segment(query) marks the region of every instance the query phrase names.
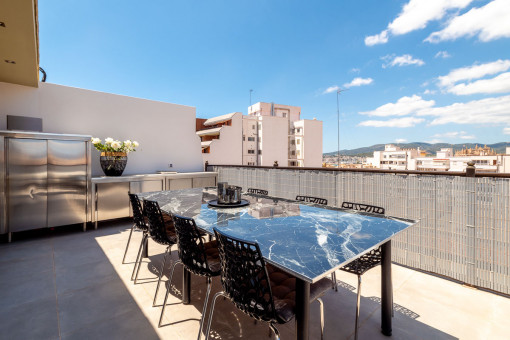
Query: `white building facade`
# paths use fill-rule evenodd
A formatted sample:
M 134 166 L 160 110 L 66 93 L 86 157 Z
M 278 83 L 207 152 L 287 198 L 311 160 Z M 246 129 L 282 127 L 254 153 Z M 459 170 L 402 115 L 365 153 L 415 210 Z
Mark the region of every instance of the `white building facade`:
M 374 158 L 368 158 L 367 163 L 381 169 L 404 170 L 433 171 L 441 171 L 464 172 L 467 166 L 467 163 L 471 161 L 475 163 L 475 168 L 481 172 L 506 173 L 510 173 L 510 147 L 507 147 L 505 154 L 498 154 L 486 147 L 464 150 L 454 153 L 453 148 L 443 148 L 436 153 L 436 157 L 425 157 L 424 152 L 418 149 L 403 150 L 396 146 L 390 144 L 385 146 L 385 151 L 374 151 Z
M 416 170 L 412 166 L 411 160 L 416 158 L 420 156 L 421 152 L 419 149 L 402 149 L 399 147 L 392 144 L 387 144 L 384 151 L 374 151 L 373 157 L 367 159 L 367 163 L 371 165 L 376 168 L 382 169 L 395 170 Z
M 197 135 L 202 139 L 202 148 L 203 160 L 211 164 L 221 164 L 267 166 L 272 166 L 276 163 L 281 166 L 322 167 L 322 121 L 300 119 L 301 111 L 300 107 L 260 102 L 248 107 L 248 115 L 243 115 L 238 112 L 205 120 L 197 118 Z

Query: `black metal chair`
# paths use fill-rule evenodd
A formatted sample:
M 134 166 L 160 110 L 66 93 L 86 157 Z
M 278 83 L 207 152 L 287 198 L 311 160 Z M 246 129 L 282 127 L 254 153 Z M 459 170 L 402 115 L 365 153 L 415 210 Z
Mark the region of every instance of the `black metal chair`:
M 160 244 L 167 246 L 165 251 L 163 260 L 159 274 L 157 286 L 153 302 L 153 306 L 155 306 L 160 284 L 163 274 L 167 258 L 171 253 L 171 247 L 177 243 L 175 231 L 173 223 L 163 216 L 158 203 L 154 201 L 144 199 L 144 208 L 149 227 L 149 232 L 151 239 Z M 139 265 L 137 271 L 135 279 L 135 284 L 138 274 L 141 265 Z
M 176 264 L 182 264 L 185 269 L 194 274 L 207 278 L 207 288 L 198 335 L 198 340 L 200 338 L 212 283 L 212 277 L 219 276 L 221 271 L 217 242 L 216 240 L 204 243 L 202 239 L 202 233 L 200 233 L 193 219 L 174 215 L 173 217 L 175 229 L 177 237 L 179 260 L 174 263 L 169 279 L 167 289 L 159 322 L 158 327 L 161 327 L 162 320 L 170 290 L 170 286 Z
M 212 305 L 206 332 L 206 340 L 209 336 L 215 304 L 218 297 L 223 296 L 231 300 L 238 309 L 257 320 L 267 322 L 278 340 L 279 333 L 275 325 L 289 322 L 295 315 L 295 293 L 296 278 L 270 264 L 266 264 L 257 243 L 240 239 L 223 234 L 218 229 L 214 228 L 217 241 L 221 266 L 221 280 L 223 291 L 215 294 Z M 329 288 L 331 281 L 327 278 L 323 278 L 310 286 L 310 303 L 316 300 L 320 303 L 321 317 L 321 339 L 323 336 L 323 303 L 320 298 Z
M 355 333 L 355 340 L 358 340 L 358 326 L 360 303 L 361 277 L 365 272 L 381 264 L 381 246 L 365 254 L 341 268 L 340 270 L 358 275 L 357 303 L 356 310 Z M 371 205 L 348 202 L 342 202 L 342 208 L 350 209 L 365 212 L 384 215 L 386 209 Z
M 385 209 L 377 206 L 370 205 L 357 203 L 347 202 L 343 202 L 342 204 L 342 208 L 355 210 L 363 212 L 378 214 L 385 214 Z
M 148 227 L 146 223 L 141 204 L 137 195 L 129 193 L 128 194 L 133 213 L 133 222 L 126 247 L 124 255 L 122 262 L 124 265 L 126 256 L 132 235 L 133 231 L 135 228 L 139 230 L 143 231 L 144 234 L 139 252 L 140 254 L 143 244 L 144 238 L 148 231 Z M 135 267 L 138 260 L 138 255 L 135 263 Z
M 247 190 L 247 194 L 248 193 L 263 195 L 268 195 L 268 191 L 267 190 L 252 188 L 248 188 Z
M 329 204 L 327 199 L 309 196 L 297 195 L 295 200 L 300 201 L 318 204 L 325 205 Z

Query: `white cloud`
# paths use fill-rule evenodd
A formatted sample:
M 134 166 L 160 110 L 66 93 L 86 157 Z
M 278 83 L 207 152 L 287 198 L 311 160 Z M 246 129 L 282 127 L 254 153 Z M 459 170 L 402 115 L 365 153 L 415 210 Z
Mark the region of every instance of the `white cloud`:
M 476 100 L 464 103 L 456 103 L 446 106 L 421 109 L 417 113 L 418 116 L 430 116 L 437 117 L 429 124 L 434 125 L 441 125 L 450 123 L 461 124 L 489 124 L 491 125 L 506 124 L 510 125 L 510 95 L 505 96 L 488 98 L 480 100 Z
M 354 73 L 359 73 L 361 70 L 358 68 L 352 68 L 350 71 Z
M 379 34 L 374 35 L 370 36 L 366 36 L 364 41 L 366 46 L 372 46 L 374 45 L 387 43 L 388 39 L 388 33 L 386 29 Z
M 472 37 L 477 35 L 479 40 L 485 42 L 504 37 L 510 37 L 510 5 L 508 0 L 494 0 L 482 7 L 478 8 L 474 8 L 464 14 L 454 17 L 443 30 L 431 33 L 424 41 L 435 43 L 448 40 L 454 40 L 463 36 Z
M 425 120 L 421 118 L 411 117 L 405 117 L 403 118 L 397 118 L 384 121 L 376 120 L 370 120 L 361 122 L 358 124 L 359 126 L 376 127 L 390 127 L 403 128 L 412 127 L 419 123 L 423 122 Z
M 490 94 L 491 93 L 503 93 L 510 92 L 510 72 L 506 72 L 501 74 L 494 78 L 490 79 L 484 79 L 480 80 L 470 83 L 461 83 L 454 86 L 448 89 L 447 91 L 454 94 L 459 95 L 468 95 L 480 93 Z
M 510 135 L 510 127 L 506 127 L 503 129 L 503 133 L 506 134 Z
M 447 13 L 449 11 L 453 9 L 461 9 L 467 6 L 473 0 L 410 0 L 403 8 L 399 15 L 388 25 L 387 29 L 383 30 L 380 34 L 369 36 L 365 38 L 365 44 L 368 46 L 385 43 L 388 41 L 388 30 L 394 35 L 402 35 L 418 29 L 423 29 L 430 21 L 442 19 Z
M 395 142 L 398 143 L 403 143 L 407 142 L 407 139 L 401 138 L 395 139 Z
M 431 137 L 431 138 L 435 138 L 437 140 L 442 138 L 453 139 L 458 139 L 469 140 L 477 138 L 473 135 L 469 135 L 464 131 L 454 131 L 452 132 L 448 132 L 440 134 L 436 134 Z
M 460 68 L 452 70 L 448 75 L 438 77 L 440 87 L 445 87 L 450 86 L 455 83 L 462 80 L 471 80 L 481 78 L 488 75 L 491 75 L 506 71 L 510 68 L 510 60 L 503 60 L 499 59 L 497 61 L 478 65 L 474 65 L 467 67 Z
M 371 78 L 366 78 L 356 77 L 349 83 L 344 84 L 343 86 L 347 88 L 371 84 L 373 81 L 373 79 Z
M 423 93 L 423 94 L 428 95 L 432 95 L 437 93 L 437 91 L 428 89 L 426 89 Z
M 443 59 L 451 57 L 451 55 L 446 51 L 440 51 L 436 53 L 435 58 L 443 58 Z
M 340 87 L 336 85 L 329 87 L 322 93 L 325 94 L 336 92 L 340 89 Z
M 416 65 L 421 66 L 425 64 L 423 60 L 417 58 L 413 58 L 412 56 L 408 54 L 403 54 L 405 55 L 399 56 L 387 55 L 381 58 L 382 59 L 386 61 L 387 62 L 381 66 L 385 68 L 389 66 L 394 67 L 392 66 L 397 66 Z
M 414 95 L 410 97 L 405 96 L 401 98 L 395 103 L 388 103 L 381 106 L 371 111 L 359 112 L 359 114 L 371 116 L 387 117 L 388 116 L 403 116 L 408 115 L 422 109 L 429 108 L 435 105 L 434 100 L 427 101 L 422 99 L 420 96 Z

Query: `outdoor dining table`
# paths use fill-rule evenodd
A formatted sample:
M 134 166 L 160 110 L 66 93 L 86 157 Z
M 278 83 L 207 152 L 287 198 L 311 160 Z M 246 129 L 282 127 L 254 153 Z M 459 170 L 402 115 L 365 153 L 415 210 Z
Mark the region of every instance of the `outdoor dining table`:
M 209 206 L 207 202 L 216 199 L 216 187 L 210 187 L 145 193 L 139 194 L 140 198 L 157 201 L 163 212 L 193 218 L 199 228 L 212 235 L 214 227 L 231 236 L 257 242 L 266 261 L 296 277 L 296 339 L 308 339 L 309 307 L 310 285 L 377 247 L 382 246 L 381 305 L 381 328 L 384 335 L 390 336 L 392 332 L 392 307 L 391 238 L 416 223 L 416 221 L 371 214 L 295 201 L 281 198 L 251 194 L 243 194 L 242 198 L 249 201 L 249 205 L 237 208 L 219 208 Z M 190 290 L 191 274 L 184 270 L 183 277 L 183 303 L 190 303 Z

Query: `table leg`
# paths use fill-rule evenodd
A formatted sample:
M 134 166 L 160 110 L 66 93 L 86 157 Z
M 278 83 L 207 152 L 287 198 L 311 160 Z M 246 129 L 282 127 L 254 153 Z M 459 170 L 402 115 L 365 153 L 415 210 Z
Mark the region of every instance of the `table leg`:
M 145 242 L 144 243 L 143 247 L 142 256 L 144 258 L 148 258 L 148 241 L 149 237 L 147 237 Z
M 309 327 L 310 291 L 310 283 L 304 281 L 300 279 L 296 279 L 296 338 L 299 340 L 309 340 Z
M 190 299 L 191 285 L 191 273 L 183 267 L 183 278 L 182 303 L 184 304 L 188 304 L 192 301 Z
M 391 240 L 382 245 L 382 255 L 381 271 L 382 269 L 381 278 L 381 323 L 382 333 L 387 336 L 392 336 L 392 315 L 393 293 L 392 284 L 391 261 Z

